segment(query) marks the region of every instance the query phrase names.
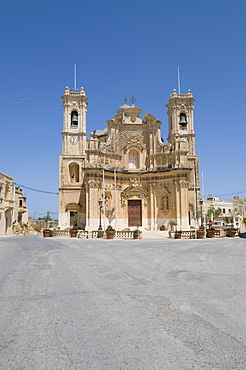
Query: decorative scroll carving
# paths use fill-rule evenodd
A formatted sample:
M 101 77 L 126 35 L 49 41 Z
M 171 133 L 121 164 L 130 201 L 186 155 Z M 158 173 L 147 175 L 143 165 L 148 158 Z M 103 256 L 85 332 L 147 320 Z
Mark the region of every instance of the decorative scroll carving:
M 149 113 L 145 113 L 147 114 L 143 114 L 145 115 L 143 116 L 147 123 L 152 123 L 156 122 L 156 120 L 155 116 Z
M 170 153 L 171 145 L 170 143 L 167 143 L 162 146 L 162 151 L 165 153 Z

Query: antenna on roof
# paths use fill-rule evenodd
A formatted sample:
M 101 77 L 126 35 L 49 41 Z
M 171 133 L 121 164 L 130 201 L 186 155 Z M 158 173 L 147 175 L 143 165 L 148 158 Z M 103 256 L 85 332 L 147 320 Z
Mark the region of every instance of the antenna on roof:
M 74 90 L 76 90 L 76 64 L 74 64 Z
M 180 94 L 180 70 L 178 65 L 178 94 Z

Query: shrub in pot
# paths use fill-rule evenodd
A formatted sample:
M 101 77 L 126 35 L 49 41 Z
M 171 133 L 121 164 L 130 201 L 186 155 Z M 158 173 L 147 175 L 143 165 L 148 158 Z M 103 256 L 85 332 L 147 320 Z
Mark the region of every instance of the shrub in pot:
M 182 233 L 182 232 L 180 229 L 179 231 L 175 231 L 175 239 L 181 239 Z
M 106 235 L 107 239 L 114 239 L 115 233 L 115 229 L 113 229 L 111 225 L 109 225 L 106 230 Z
M 197 229 L 197 239 L 203 239 L 205 235 L 205 231 L 203 229 L 199 229 L 198 231 Z

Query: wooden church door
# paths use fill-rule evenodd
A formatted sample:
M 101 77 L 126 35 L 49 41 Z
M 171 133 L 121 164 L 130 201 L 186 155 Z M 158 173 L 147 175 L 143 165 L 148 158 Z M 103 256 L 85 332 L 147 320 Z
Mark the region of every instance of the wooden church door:
M 142 213 L 141 200 L 128 200 L 128 226 L 136 226 L 136 221 L 138 221 L 142 222 Z

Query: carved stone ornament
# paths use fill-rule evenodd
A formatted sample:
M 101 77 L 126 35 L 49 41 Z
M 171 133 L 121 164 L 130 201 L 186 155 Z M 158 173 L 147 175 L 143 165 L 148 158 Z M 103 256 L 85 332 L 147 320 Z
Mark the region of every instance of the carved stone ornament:
M 164 143 L 163 150 L 165 152 L 170 152 L 171 144 L 170 143 L 166 143 L 165 145 Z
M 90 188 L 102 188 L 102 182 L 99 180 L 88 180 L 88 184 Z
M 121 203 L 123 206 L 127 203 L 125 203 L 126 199 L 143 199 L 144 201 L 144 205 L 147 206 L 148 198 L 149 200 L 148 192 L 146 189 L 141 186 L 136 178 L 134 178 L 129 181 L 131 181 L 131 185 L 123 190 L 121 193 Z
M 104 153 L 112 154 L 112 152 L 110 152 L 110 144 L 104 143 L 106 142 L 101 142 L 99 146 L 99 150 L 100 150 Z
M 136 116 L 135 114 L 132 114 L 131 117 L 130 117 L 132 122 L 135 122 L 137 117 Z
M 181 180 L 180 183 L 180 187 L 183 188 L 189 188 L 189 182 L 187 181 Z
M 175 179 L 174 181 L 173 179 L 173 182 L 176 187 L 185 188 L 189 188 L 189 182 L 184 180 L 179 180 Z
M 145 132 L 144 134 L 143 130 L 122 130 L 121 133 L 121 149 L 125 149 L 127 150 L 130 146 L 134 145 L 137 146 L 142 149 L 146 148 L 146 143 Z

